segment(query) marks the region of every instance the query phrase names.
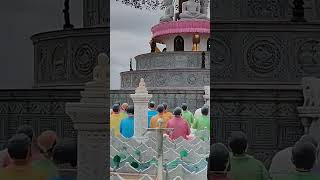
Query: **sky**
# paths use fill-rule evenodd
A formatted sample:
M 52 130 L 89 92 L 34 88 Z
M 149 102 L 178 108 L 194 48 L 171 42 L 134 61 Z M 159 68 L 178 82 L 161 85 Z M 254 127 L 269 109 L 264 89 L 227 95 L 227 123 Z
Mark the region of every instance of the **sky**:
M 110 77 L 111 75 L 110 84 L 111 89 L 120 89 L 120 72 L 127 71 L 129 70 L 130 66 L 129 67 L 130 58 L 133 58 L 133 69 L 135 69 L 135 64 L 134 57 L 138 55 L 150 52 L 149 42 L 151 38 L 151 27 L 159 23 L 159 19 L 164 12 L 160 10 L 156 11 L 141 10 L 132 8 L 115 1 L 116 0 L 111 0 L 110 13 L 110 33 L 111 37 L 110 52 L 110 59 L 111 63 L 110 68 Z
M 55 30 L 61 30 L 64 23 L 62 9 L 63 11 L 63 0 L 10 0 L 5 1 L 1 1 L 0 12 L 0 20 L 1 24 L 0 33 L 0 89 L 27 89 L 32 87 L 33 81 L 33 45 L 30 39 L 32 35 L 37 33 Z M 70 0 L 70 6 L 71 22 L 77 28 L 82 27 L 82 3 L 76 3 L 80 0 Z

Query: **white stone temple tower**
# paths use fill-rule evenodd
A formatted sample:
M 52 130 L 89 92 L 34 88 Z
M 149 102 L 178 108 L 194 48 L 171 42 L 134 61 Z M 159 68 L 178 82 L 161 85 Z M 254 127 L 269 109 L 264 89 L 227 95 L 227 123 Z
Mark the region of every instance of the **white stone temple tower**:
M 210 85 L 210 65 L 209 61 L 210 39 L 210 21 L 208 17 L 208 0 L 201 0 L 199 3 L 192 0 L 182 2 L 181 12 L 175 12 L 173 0 L 164 0 L 165 14 L 160 18 L 159 23 L 151 28 L 152 35 L 150 43 L 151 52 L 146 54 L 142 54 L 135 57 L 136 63 L 136 69 L 132 71 L 121 72 L 121 90 L 133 90 L 138 86 L 140 78 L 144 78 L 148 90 L 203 90 L 203 87 Z M 162 44 L 167 47 L 164 49 L 159 49 L 156 44 Z

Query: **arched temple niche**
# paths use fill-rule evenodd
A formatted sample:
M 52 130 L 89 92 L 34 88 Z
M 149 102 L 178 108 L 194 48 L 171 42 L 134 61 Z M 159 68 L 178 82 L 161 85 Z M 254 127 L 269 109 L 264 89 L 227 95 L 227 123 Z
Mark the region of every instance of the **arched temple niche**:
M 174 51 L 184 51 L 184 40 L 181 36 L 177 36 L 176 38 L 175 36 L 174 43 Z

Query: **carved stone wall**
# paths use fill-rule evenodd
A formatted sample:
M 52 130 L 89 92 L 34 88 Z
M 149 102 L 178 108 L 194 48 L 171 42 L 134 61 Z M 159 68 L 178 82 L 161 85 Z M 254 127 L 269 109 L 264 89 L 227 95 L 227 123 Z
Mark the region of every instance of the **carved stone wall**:
M 292 145 L 298 140 L 303 133 L 303 127 L 298 117 L 296 107 L 301 105 L 303 102 L 302 92 L 298 89 L 285 89 L 281 90 L 274 88 L 263 88 L 259 89 L 255 88 L 249 89 L 231 88 L 223 87 L 216 85 L 219 87 L 211 89 L 211 117 L 213 120 L 214 139 L 219 142 L 228 143 L 227 141 L 232 131 L 237 131 L 241 130 L 247 134 L 249 143 L 249 152 L 269 166 L 275 153 L 284 148 Z
M 293 0 L 227 0 L 229 1 L 221 0 L 211 0 L 211 19 L 237 20 L 241 19 L 254 20 L 264 20 L 268 19 L 277 20 L 281 20 L 290 19 L 292 15 L 292 9 L 293 5 L 292 4 Z M 313 0 L 305 0 L 305 16 L 308 21 L 320 21 L 320 2 Z
M 76 29 L 68 31 L 59 31 L 43 33 L 32 36 L 32 40 L 34 44 L 34 87 L 37 88 L 45 87 L 56 88 L 72 87 L 81 88 L 85 82 L 92 80 L 92 71 L 95 66 L 98 54 L 104 52 L 106 53 L 108 49 L 109 33 L 106 28 L 91 28 L 89 29 Z
M 73 128 L 73 123 L 67 114 L 65 114 L 65 103 L 70 102 L 78 102 L 80 99 L 80 90 L 44 90 L 39 89 L 37 90 L 0 90 L 0 146 L 4 144 L 16 132 L 16 128 L 24 124 L 32 125 L 35 131 L 36 135 L 38 135 L 43 131 L 49 129 L 57 132 L 58 136 L 63 137 L 75 138 L 76 134 Z
M 302 89 L 300 85 L 301 78 L 307 76 L 314 76 L 318 77 L 320 74 L 320 68 L 318 58 L 319 51 L 318 47 L 320 23 L 313 23 L 297 24 L 287 21 L 211 21 L 215 28 L 212 28 L 211 77 L 211 112 L 214 123 L 214 134 L 217 141 L 226 142 L 231 131 L 238 130 L 242 130 L 247 133 L 249 140 L 249 151 L 261 160 L 268 166 L 274 153 L 288 146 L 291 146 L 303 133 L 303 127 L 298 116 L 297 107 L 303 103 Z
M 122 72 L 121 75 L 121 89 L 128 90 L 134 89 L 138 86 L 140 78 L 144 78 L 147 87 L 151 90 L 159 89 L 168 90 L 168 89 L 183 90 L 191 89 L 196 90 L 201 90 L 205 86 L 210 85 L 210 70 L 198 69 L 171 69 L 173 70 L 167 69 L 153 69 L 147 70 L 132 71 Z
M 197 69 L 201 68 L 202 62 L 202 52 L 166 52 L 164 53 L 151 53 L 139 55 L 135 57 L 136 63 L 136 69 L 139 70 L 162 69 L 177 69 L 181 68 L 192 69 Z M 205 67 L 206 69 L 210 69 L 210 55 L 208 52 L 204 52 L 206 53 L 205 58 Z
M 182 103 L 187 103 L 189 107 L 190 111 L 194 112 L 197 109 L 203 106 L 204 105 L 204 101 L 203 97 L 204 93 L 204 90 L 152 90 L 148 91 L 149 94 L 152 94 L 152 98 L 151 100 L 155 101 L 156 105 L 164 102 L 168 103 L 169 107 L 172 111 L 174 107 L 181 106 Z M 119 101 L 122 103 L 126 102 L 130 104 L 133 104 L 132 100 L 129 95 L 134 94 L 134 90 L 111 90 L 110 93 L 110 104 L 112 104 Z
M 210 53 L 205 51 L 205 68 L 203 69 L 201 68 L 202 64 L 202 52 L 164 52 L 160 53 L 151 53 L 139 55 L 135 57 L 136 61 L 136 71 L 121 72 L 121 89 L 126 90 L 131 90 L 135 89 L 138 85 L 141 78 L 144 78 L 146 86 L 150 90 L 157 90 L 161 89 L 165 90 L 169 89 L 182 90 L 202 90 L 204 86 L 208 86 L 210 82 L 210 60 L 209 62 Z
M 212 66 L 212 77 L 214 81 L 229 82 L 253 82 L 257 83 L 264 82 L 290 83 L 299 84 L 302 76 L 320 76 L 320 64 L 319 60 L 320 50 L 320 35 L 318 32 L 320 28 L 320 24 L 316 23 L 299 24 L 295 24 L 288 22 L 261 22 L 257 24 L 257 22 L 234 22 L 228 23 L 219 21 L 213 22 L 215 27 L 212 30 L 212 56 L 211 62 Z M 232 31 L 237 28 L 237 32 Z

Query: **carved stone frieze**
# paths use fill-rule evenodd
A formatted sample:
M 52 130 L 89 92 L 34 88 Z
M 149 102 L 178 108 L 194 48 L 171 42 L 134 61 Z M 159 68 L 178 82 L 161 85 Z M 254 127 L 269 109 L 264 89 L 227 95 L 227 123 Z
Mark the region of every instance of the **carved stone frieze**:
M 249 153 L 261 160 L 268 166 L 275 152 L 286 147 L 290 146 L 296 142 L 303 133 L 303 128 L 297 116 L 298 114 L 296 107 L 301 104 L 302 98 L 299 90 L 289 93 L 291 90 L 252 90 L 237 89 L 229 90 L 221 89 L 217 88 L 213 88 L 211 94 L 211 117 L 214 121 L 214 133 L 212 138 L 215 139 L 219 142 L 227 143 L 231 132 L 234 131 L 243 131 L 247 134 L 249 143 Z
M 144 78 L 148 89 L 162 89 L 164 88 L 175 89 L 192 88 L 203 89 L 204 86 L 209 85 L 210 81 L 210 71 L 202 69 L 193 70 L 183 69 L 176 70 L 164 69 L 150 69 L 152 70 L 134 71 L 121 72 L 121 89 L 133 89 L 138 86 L 139 79 Z
M 160 53 L 151 53 L 139 55 L 135 57 L 136 63 L 136 69 L 139 70 L 160 69 L 174 69 L 181 68 L 192 69 L 201 68 L 202 58 L 201 52 L 164 52 Z M 206 65 L 206 69 L 210 69 L 210 53 L 206 52 L 206 57 L 205 61 Z
M 34 88 L 49 87 L 55 88 L 58 87 L 83 87 L 84 84 L 92 79 L 92 71 L 96 63 L 97 55 L 102 52 L 106 53 L 108 51 L 109 33 L 106 27 L 104 28 L 76 29 L 69 31 L 59 31 L 43 33 L 32 36 L 32 39 L 34 43 L 35 52 L 34 67 Z

